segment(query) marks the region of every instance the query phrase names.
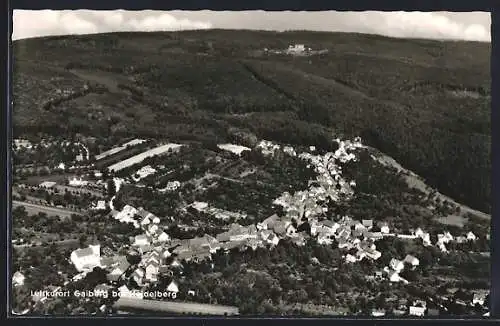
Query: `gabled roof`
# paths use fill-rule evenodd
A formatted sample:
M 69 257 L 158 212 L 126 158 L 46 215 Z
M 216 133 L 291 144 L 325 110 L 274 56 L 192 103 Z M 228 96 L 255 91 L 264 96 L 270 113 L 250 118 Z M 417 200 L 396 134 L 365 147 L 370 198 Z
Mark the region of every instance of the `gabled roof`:
M 274 214 L 272 215 L 261 222 L 261 224 L 267 225 L 272 228 L 272 226 L 275 222 L 279 220 L 281 218 L 276 214 Z
M 87 247 L 87 248 L 75 250 L 75 255 L 79 258 L 87 257 L 89 256 L 93 256 L 94 254 L 94 252 L 91 247 Z
M 364 219 L 363 218 L 362 223 L 365 227 L 373 227 L 373 220 L 371 219 Z
M 321 225 L 322 223 L 322 225 L 327 227 L 332 228 L 336 225 L 338 225 L 338 223 L 330 220 L 324 220 L 320 222 Z
M 148 236 L 146 234 L 143 234 L 135 236 L 135 241 L 137 242 L 141 241 L 146 240 L 149 242 Z
M 136 276 L 143 277 L 145 273 L 143 269 L 141 268 L 137 268 L 133 273 L 134 277 L 136 274 Z
M 154 260 L 149 260 L 151 261 L 148 261 L 146 268 L 150 266 L 152 266 L 158 268 L 160 265 L 158 261 Z
M 145 210 L 141 207 L 137 210 L 137 213 L 136 214 L 142 217 L 143 218 L 144 218 L 150 214 L 149 212 Z

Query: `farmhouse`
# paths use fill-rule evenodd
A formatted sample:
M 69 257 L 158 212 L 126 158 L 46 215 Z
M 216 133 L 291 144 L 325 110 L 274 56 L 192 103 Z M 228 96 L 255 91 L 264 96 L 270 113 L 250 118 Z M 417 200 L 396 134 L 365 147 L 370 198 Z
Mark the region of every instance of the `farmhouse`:
M 78 249 L 72 252 L 70 258 L 71 261 L 79 272 L 92 270 L 95 267 L 100 266 L 100 245 L 92 245 L 87 248 L 83 249 Z

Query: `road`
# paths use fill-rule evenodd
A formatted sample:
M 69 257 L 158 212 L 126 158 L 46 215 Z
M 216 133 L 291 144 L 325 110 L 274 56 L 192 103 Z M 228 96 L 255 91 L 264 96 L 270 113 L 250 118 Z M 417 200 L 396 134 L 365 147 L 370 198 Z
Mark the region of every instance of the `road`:
M 115 303 L 115 307 L 119 310 L 127 311 L 128 310 L 144 310 L 175 313 L 178 314 L 192 314 L 215 315 L 239 315 L 238 307 L 206 304 L 187 302 L 180 302 L 164 301 L 148 300 L 124 297 L 120 297 L 120 299 Z
M 75 214 L 76 215 L 83 215 L 80 213 L 68 210 L 52 207 L 45 206 L 29 203 L 18 201 L 13 201 L 12 203 L 13 207 L 23 206 L 29 214 L 36 214 L 42 212 L 48 215 L 48 216 L 71 217 L 71 215 Z

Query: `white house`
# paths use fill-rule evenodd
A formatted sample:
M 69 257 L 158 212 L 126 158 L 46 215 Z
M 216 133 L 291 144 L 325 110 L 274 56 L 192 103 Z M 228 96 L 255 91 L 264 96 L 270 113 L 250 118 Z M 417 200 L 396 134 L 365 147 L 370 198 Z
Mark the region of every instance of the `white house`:
M 165 250 L 162 254 L 163 259 L 164 258 L 167 258 L 171 256 L 172 254 L 169 250 Z
M 147 236 L 148 235 L 143 234 L 141 235 L 139 235 L 135 236 L 134 241 L 135 239 L 134 245 L 137 246 L 145 246 L 150 244 L 150 242 Z
M 421 228 L 417 228 L 415 231 L 415 236 L 422 238 L 424 234 L 423 230 Z
M 332 241 L 331 236 L 329 233 L 321 232 L 318 235 L 317 239 L 317 243 L 321 245 L 329 245 L 333 243 L 333 239 Z
M 472 232 L 468 232 L 466 236 L 467 238 L 467 240 L 471 241 L 475 241 L 477 239 L 476 235 Z
M 179 291 L 178 285 L 173 281 L 168 285 L 167 290 L 169 292 L 178 293 Z
M 144 270 L 140 268 L 137 268 L 132 275 L 133 280 L 140 286 L 142 284 L 145 274 Z
M 25 277 L 21 272 L 17 271 L 13 274 L 12 279 L 12 285 L 15 287 L 24 285 Z
M 170 191 L 174 191 L 178 189 L 181 185 L 182 184 L 178 181 L 170 181 L 167 183 L 166 190 Z
M 97 202 L 93 208 L 95 210 L 106 210 L 107 206 L 106 201 L 102 200 L 101 200 L 97 201 Z
M 371 219 L 364 219 L 363 218 L 362 223 L 367 229 L 371 229 L 373 226 L 373 220 Z
M 151 224 L 148 230 L 148 232 L 150 235 L 154 235 L 159 229 L 157 225 L 156 224 L 152 224 L 152 226 Z
M 414 316 L 423 317 L 425 314 L 426 309 L 427 308 L 423 307 L 410 306 L 409 311 L 409 315 Z
M 357 258 L 354 256 L 350 254 L 347 254 L 345 257 L 345 261 L 348 263 L 353 263 L 357 261 Z
M 151 223 L 151 219 L 150 221 L 149 217 L 145 217 L 141 222 L 141 224 L 140 222 L 141 226 L 145 226 Z
M 200 212 L 203 211 L 208 208 L 208 203 L 204 202 L 193 202 L 190 206 Z
M 316 221 L 317 220 L 312 220 L 310 223 L 310 232 L 312 236 L 314 236 L 320 231 L 318 230 L 322 228 Z
M 381 310 L 373 310 L 371 313 L 372 316 L 375 317 L 380 317 L 385 316 L 385 311 Z
M 115 219 L 125 223 L 133 222 L 137 223 L 135 219 L 134 218 L 135 214 L 137 214 L 137 209 L 129 205 L 125 205 L 122 210 L 115 215 Z
M 363 231 L 367 229 L 362 223 L 357 222 L 354 227 L 355 230 L 359 231 Z
M 404 263 L 402 261 L 393 258 L 390 262 L 390 266 L 394 271 L 398 272 L 398 273 L 404 269 Z
M 400 276 L 398 272 L 394 271 L 390 271 L 389 274 L 389 281 L 394 283 L 399 282 L 401 282 L 406 284 L 410 283 L 408 281 Z
M 278 244 L 280 240 L 280 238 L 275 234 L 273 233 L 269 236 L 271 237 L 268 237 L 267 241 L 270 245 L 274 246 L 278 245 Z
M 183 267 L 181 263 L 178 261 L 180 260 L 174 259 L 171 263 L 170 265 L 173 267 L 177 267 L 181 268 Z
M 153 261 L 149 263 L 148 264 L 145 269 L 145 277 L 147 281 L 152 282 L 157 281 L 157 276 L 159 272 L 159 265 L 157 262 Z
M 389 224 L 384 223 L 386 224 L 382 224 L 380 227 L 380 232 L 384 234 L 386 234 L 390 233 L 390 229 L 388 225 Z
M 170 240 L 170 236 L 165 232 L 162 232 L 158 237 L 157 239 L 159 243 L 160 241 L 161 243 L 166 242 Z
M 400 277 L 398 273 L 395 271 L 389 271 L 389 273 L 388 277 L 390 282 L 398 282 L 400 281 Z
M 291 156 L 295 156 L 297 155 L 293 147 L 289 146 L 285 146 L 283 149 L 283 151 L 287 154 Z
M 374 260 L 378 260 L 381 256 L 382 255 L 381 252 L 371 248 L 370 249 L 365 251 L 365 255 L 371 259 Z
M 159 224 L 160 223 L 160 219 L 158 217 L 154 217 L 152 222 L 155 224 Z
M 415 267 L 419 265 L 419 259 L 411 255 L 407 255 L 404 260 L 404 262 L 409 264 Z
M 443 234 L 438 234 L 438 241 L 442 242 L 443 243 L 447 243 L 451 241 L 453 241 L 454 237 L 449 233 L 451 232 L 446 232 Z
M 86 271 L 91 271 L 95 267 L 100 266 L 100 245 L 92 245 L 87 248 L 83 249 L 78 249 L 72 252 L 70 258 L 71 261 L 79 272 Z
M 486 295 L 483 293 L 474 293 L 473 295 L 472 304 L 474 305 L 478 304 L 482 306 L 485 303 L 486 299 Z
M 431 240 L 430 239 L 430 234 L 426 232 L 426 233 L 423 234 L 421 238 L 422 238 L 423 244 L 425 246 L 431 246 L 432 244 Z
M 286 229 L 286 235 L 289 236 L 293 236 L 295 235 L 297 230 L 296 229 L 291 223 Z

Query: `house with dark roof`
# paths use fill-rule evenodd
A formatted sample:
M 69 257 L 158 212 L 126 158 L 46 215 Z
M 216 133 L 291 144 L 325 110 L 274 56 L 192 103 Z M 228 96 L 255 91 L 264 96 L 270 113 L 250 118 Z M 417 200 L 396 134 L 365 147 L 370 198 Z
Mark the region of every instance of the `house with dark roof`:
M 119 256 L 114 259 L 114 263 L 109 267 L 111 267 L 111 271 L 107 274 L 107 279 L 112 282 L 116 282 L 121 279 L 129 268 L 130 264 L 124 256 Z
M 137 268 L 133 273 L 131 276 L 134 281 L 140 286 L 143 284 L 144 276 L 145 278 L 145 273 L 144 269 L 141 268 Z

